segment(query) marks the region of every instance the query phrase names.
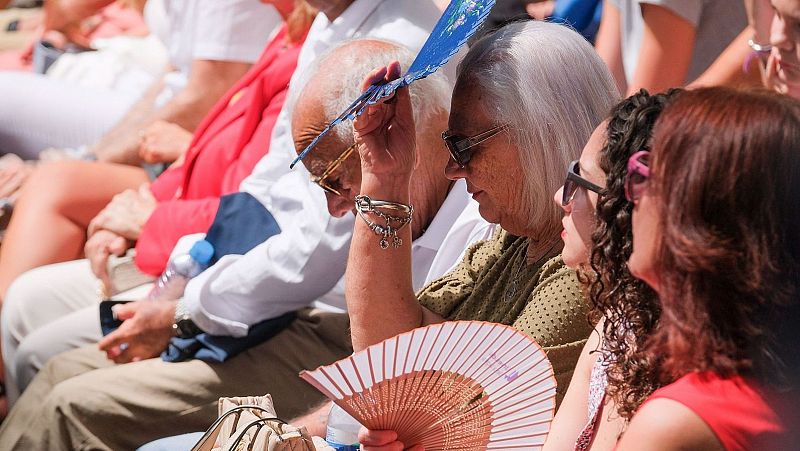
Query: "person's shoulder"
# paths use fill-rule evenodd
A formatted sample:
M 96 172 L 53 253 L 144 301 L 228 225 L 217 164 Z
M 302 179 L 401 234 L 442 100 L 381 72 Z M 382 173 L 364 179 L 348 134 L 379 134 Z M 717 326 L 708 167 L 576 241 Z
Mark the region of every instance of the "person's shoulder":
M 701 18 L 705 3 L 704 1 L 670 0 L 635 0 L 640 5 L 654 5 L 665 9 L 689 22 L 691 25 L 696 27 L 699 23 Z
M 620 451 L 635 450 L 647 451 L 652 450 L 684 450 L 688 449 L 723 450 L 723 447 L 712 430 L 698 415 L 685 405 L 675 400 L 663 398 L 658 398 L 648 401 L 638 410 L 616 448 Z

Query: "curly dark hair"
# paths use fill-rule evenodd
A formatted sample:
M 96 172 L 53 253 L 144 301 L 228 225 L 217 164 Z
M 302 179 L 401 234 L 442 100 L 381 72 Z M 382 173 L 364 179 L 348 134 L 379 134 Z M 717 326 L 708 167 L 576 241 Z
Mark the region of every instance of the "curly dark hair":
M 591 266 L 593 270 L 588 290 L 592 308 L 590 318 L 594 323 L 604 317 L 602 351 L 607 370 L 608 385 L 606 393 L 616 404 L 619 415 L 628 420 L 640 405 L 659 385 L 656 369 L 657 362 L 640 352 L 656 325 L 660 315 L 660 307 L 656 293 L 647 285 L 630 274 L 627 263 L 632 251 L 632 235 L 631 216 L 634 205 L 625 198 L 624 182 L 629 155 L 641 150 L 649 150 L 651 137 L 655 122 L 666 104 L 681 91 L 676 89 L 662 94 L 651 95 L 642 90 L 619 103 L 612 111 L 606 130 L 606 141 L 599 155 L 599 166 L 606 174 L 606 186 L 599 197 L 596 209 L 597 225 L 592 237 Z

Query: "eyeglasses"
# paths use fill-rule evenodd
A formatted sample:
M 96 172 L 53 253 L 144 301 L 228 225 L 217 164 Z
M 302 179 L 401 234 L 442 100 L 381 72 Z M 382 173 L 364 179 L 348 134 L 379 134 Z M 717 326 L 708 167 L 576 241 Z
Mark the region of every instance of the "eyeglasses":
M 467 165 L 471 158 L 472 154 L 472 148 L 491 138 L 506 129 L 507 125 L 499 125 L 476 135 L 469 137 L 465 137 L 458 135 L 453 135 L 448 131 L 442 132 L 442 137 L 454 161 L 462 167 Z
M 593 183 L 582 177 L 579 173 L 579 160 L 575 160 L 569 164 L 562 192 L 562 206 L 566 206 L 571 203 L 579 187 L 581 187 L 599 194 L 603 188 Z
M 337 196 L 343 195 L 335 188 L 330 185 L 326 180 L 330 175 L 334 171 L 351 155 L 356 148 L 356 144 L 353 144 L 343 151 L 343 153 L 329 164 L 324 171 L 319 177 L 313 176 L 310 180 L 319 186 L 325 191 Z
M 627 172 L 625 180 L 625 196 L 628 201 L 635 203 L 640 199 L 643 192 L 646 187 L 646 183 L 650 175 L 650 171 L 648 165 L 650 152 L 646 151 L 639 151 L 630 156 L 627 165 Z

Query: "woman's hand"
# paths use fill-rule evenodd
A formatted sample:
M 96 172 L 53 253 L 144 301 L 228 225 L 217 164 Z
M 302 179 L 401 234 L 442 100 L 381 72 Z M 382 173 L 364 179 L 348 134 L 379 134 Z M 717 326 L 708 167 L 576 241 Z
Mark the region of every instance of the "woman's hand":
M 192 133 L 184 129 L 176 124 L 161 120 L 155 122 L 141 132 L 140 139 L 139 156 L 146 162 L 151 164 L 158 163 L 171 163 L 180 160 L 188 149 L 193 136 Z
M 369 430 L 363 427 L 359 433 L 359 440 L 362 451 L 402 451 L 406 449 L 403 443 L 397 441 L 397 433 L 390 430 Z M 425 451 L 421 445 L 414 445 L 408 450 L 413 451 Z
M 367 107 L 363 114 L 354 120 L 354 134 L 362 164 L 362 176 L 367 177 L 373 175 L 381 178 L 386 177 L 410 176 L 416 164 L 416 133 L 410 96 L 407 86 L 397 90 L 393 97 Z M 394 80 L 400 76 L 400 64 L 395 61 L 384 67 L 375 70 L 369 74 L 362 84 L 362 90 L 366 90 L 370 85 Z

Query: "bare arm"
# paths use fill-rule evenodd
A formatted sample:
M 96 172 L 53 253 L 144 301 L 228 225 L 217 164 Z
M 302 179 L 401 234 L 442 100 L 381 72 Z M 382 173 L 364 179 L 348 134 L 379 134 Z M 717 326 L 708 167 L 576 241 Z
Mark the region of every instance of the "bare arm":
M 615 79 L 620 93 L 626 92 L 627 88 L 627 83 L 623 63 L 621 45 L 621 24 L 620 11 L 608 0 L 604 0 L 602 17 L 595 43 L 595 47 L 601 59 L 605 62 Z
M 215 103 L 251 67 L 249 63 L 203 60 L 195 60 L 192 65 L 190 77 L 186 87 L 159 109 L 154 109 L 153 103 L 163 87 L 162 81 L 156 82 L 119 123 L 92 147 L 92 151 L 100 160 L 128 164 L 140 164 L 142 161 L 138 151 L 141 138 L 139 132 L 153 123 L 160 120 L 171 122 L 189 131 L 193 131 Z
M 396 248 L 391 245 L 386 249 L 381 249 L 378 244 L 379 238 L 361 218 L 357 217 L 350 249 L 346 275 L 346 294 L 353 346 L 356 351 L 387 338 L 429 323 L 443 320 L 418 304 L 412 285 L 411 266 L 411 226 L 405 226 L 397 234 L 404 244 Z M 393 103 L 383 103 L 369 107 L 365 113 L 354 121 L 355 134 L 362 165 L 361 193 L 374 199 L 409 204 L 411 178 L 416 159 L 416 145 L 415 128 L 408 89 L 403 87 L 395 94 Z M 383 79 L 390 80 L 399 77 L 399 65 L 395 61 L 390 66 L 373 71 L 364 82 L 364 88 Z M 384 221 L 374 216 L 369 216 L 372 221 L 382 225 Z
M 565 396 L 555 416 L 542 451 L 570 451 L 575 449 L 575 444 L 578 437 L 588 420 L 587 416 L 589 389 L 592 370 L 598 356 L 594 352 L 600 348 L 600 337 L 602 333 L 602 320 L 595 328 L 583 348 Z
M 689 450 L 722 451 L 723 447 L 709 427 L 693 412 L 682 404 L 668 399 L 656 399 L 643 405 L 635 415 L 625 433 L 620 440 L 616 450 L 621 451 L 672 451 Z
M 642 4 L 641 9 L 644 22 L 644 32 L 636 68 L 632 79 L 628 85 L 628 96 L 643 88 L 651 92 L 660 92 L 671 87 L 684 86 L 693 53 L 695 41 L 695 27 L 689 22 L 665 7 L 649 4 Z
M 327 422 L 329 414 L 333 405 L 333 401 L 325 401 L 323 404 L 313 409 L 309 413 L 291 420 L 289 423 L 296 426 L 305 426 L 311 436 L 325 437 L 326 435 Z
M 739 34 L 707 70 L 687 87 L 694 88 L 705 86 L 738 86 L 745 85 L 758 87 L 761 83 L 761 73 L 757 61 L 753 61 L 745 74 L 742 66 L 751 53 L 748 41 L 753 35 L 753 29 L 748 26 Z

